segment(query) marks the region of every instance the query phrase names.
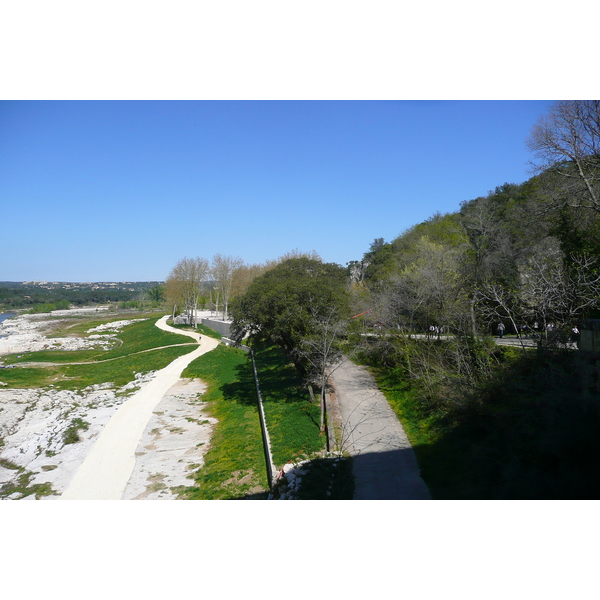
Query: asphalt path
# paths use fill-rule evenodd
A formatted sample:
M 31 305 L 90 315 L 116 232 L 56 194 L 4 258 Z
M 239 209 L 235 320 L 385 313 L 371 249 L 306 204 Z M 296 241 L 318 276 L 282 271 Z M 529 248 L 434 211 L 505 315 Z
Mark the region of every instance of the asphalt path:
M 166 324 L 168 315 L 158 320 L 156 324 L 160 329 L 192 337 L 199 345 L 195 350 L 174 360 L 166 367 L 156 372 L 152 380 L 143 386 L 120 407 L 105 427 L 88 455 L 75 474 L 73 479 L 60 499 L 93 500 L 120 500 L 135 467 L 135 452 L 154 410 L 168 391 L 179 381 L 181 374 L 188 364 L 201 355 L 212 350 L 219 344 L 218 340 L 192 332 L 175 329 Z
M 415 455 L 400 422 L 372 377 L 364 367 L 355 364 L 346 358 L 333 372 L 330 379 L 334 388 L 342 434 L 342 450 L 347 451 L 353 458 L 353 472 L 355 480 L 355 500 L 390 500 L 394 499 L 417 500 L 431 499 L 429 491 L 421 476 Z

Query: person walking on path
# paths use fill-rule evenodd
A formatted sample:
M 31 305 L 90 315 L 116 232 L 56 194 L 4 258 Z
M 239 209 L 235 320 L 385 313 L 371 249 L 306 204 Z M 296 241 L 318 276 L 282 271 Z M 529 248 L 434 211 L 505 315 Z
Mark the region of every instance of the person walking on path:
M 500 322 L 497 327 L 498 336 L 501 340 L 502 339 L 504 334 L 505 328 L 504 324 L 501 322 Z
M 353 473 L 355 480 L 355 490 L 354 499 L 374 500 L 379 499 L 411 499 L 418 500 L 431 499 L 429 491 L 421 476 L 414 452 L 398 418 L 366 369 L 353 363 L 345 357 L 342 362 L 333 372 L 331 377 L 340 414 L 342 435 L 342 450 L 347 452 L 353 457 Z

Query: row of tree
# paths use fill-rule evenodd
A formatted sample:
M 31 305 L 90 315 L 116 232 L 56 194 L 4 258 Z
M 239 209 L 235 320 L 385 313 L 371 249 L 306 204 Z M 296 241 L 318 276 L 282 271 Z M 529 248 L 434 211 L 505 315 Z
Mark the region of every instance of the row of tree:
M 257 264 L 245 264 L 242 258 L 216 253 L 210 262 L 203 257 L 185 258 L 178 261 L 169 274 L 164 287 L 164 299 L 172 309 L 173 315 L 184 313 L 188 315 L 191 323 L 195 326 L 196 310 L 208 307 L 221 315 L 224 320 L 228 317 L 230 300 L 246 292 L 253 280 L 286 260 L 303 256 L 319 259 L 315 252 L 303 253 L 296 249 L 276 259 Z

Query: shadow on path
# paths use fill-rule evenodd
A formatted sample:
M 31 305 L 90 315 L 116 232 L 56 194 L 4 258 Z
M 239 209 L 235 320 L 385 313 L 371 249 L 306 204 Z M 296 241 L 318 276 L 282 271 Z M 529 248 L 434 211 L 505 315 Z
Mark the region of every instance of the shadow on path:
M 353 458 L 353 471 L 356 483 L 354 500 L 426 500 L 431 499 L 429 491 L 420 476 L 419 469 L 412 448 L 404 448 L 390 451 L 361 453 Z

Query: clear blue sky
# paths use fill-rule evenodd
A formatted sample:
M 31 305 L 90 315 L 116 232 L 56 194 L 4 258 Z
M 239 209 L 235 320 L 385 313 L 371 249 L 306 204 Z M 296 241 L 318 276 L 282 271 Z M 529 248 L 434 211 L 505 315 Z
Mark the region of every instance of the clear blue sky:
M 238 256 L 249 264 L 273 259 L 293 249 L 317 251 L 325 261 L 342 264 L 362 257 L 375 237 L 390 241 L 409 227 L 439 212 L 456 212 L 461 201 L 476 198 L 506 182 L 521 183 L 530 177 L 525 140 L 538 117 L 545 114 L 551 102 L 539 101 L 4 101 L 0 102 L 0 250 L 2 258 L 0 280 L 97 281 L 164 280 L 179 258 L 199 256 L 209 259 L 216 253 Z

